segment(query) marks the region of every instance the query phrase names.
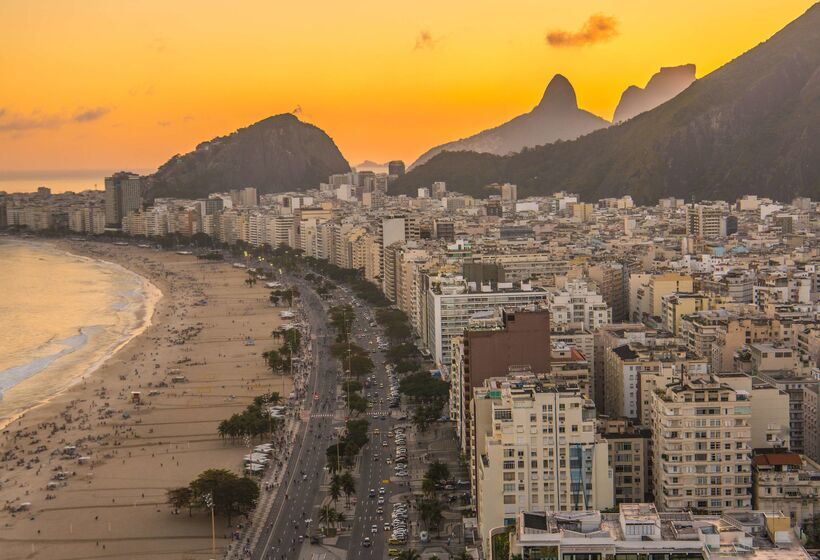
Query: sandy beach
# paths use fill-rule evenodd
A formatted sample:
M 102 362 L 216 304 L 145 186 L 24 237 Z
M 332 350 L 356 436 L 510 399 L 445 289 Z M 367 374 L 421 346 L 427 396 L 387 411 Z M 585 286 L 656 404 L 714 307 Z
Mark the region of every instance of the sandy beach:
M 279 310 L 268 303 L 268 290 L 260 283 L 250 288 L 245 285 L 246 271 L 184 255 L 139 248 L 90 243 L 62 243 L 61 249 L 118 263 L 145 277 L 164 293 L 155 307 L 151 325 L 90 375 L 47 403 L 28 412 L 3 429 L 0 441 L 0 559 L 173 558 L 211 558 L 210 517 L 204 513 L 174 515 L 166 502 L 166 489 L 185 485 L 207 468 L 227 468 L 239 473 L 246 448 L 219 439 L 216 429 L 218 422 L 244 409 L 254 396 L 273 390 L 287 395 L 291 390 L 291 380 L 269 373 L 260 354 L 278 345 L 270 333 L 280 325 Z M 217 520 L 217 557 L 225 547 L 229 530 L 224 520 Z M 29 510 L 12 514 L 7 507 L 30 501 Z M 61 452 L 65 446 L 76 446 L 74 457 Z M 141 403 L 133 403 L 133 391 L 140 392 Z M 187 381 L 171 382 L 175 375 L 184 375 Z

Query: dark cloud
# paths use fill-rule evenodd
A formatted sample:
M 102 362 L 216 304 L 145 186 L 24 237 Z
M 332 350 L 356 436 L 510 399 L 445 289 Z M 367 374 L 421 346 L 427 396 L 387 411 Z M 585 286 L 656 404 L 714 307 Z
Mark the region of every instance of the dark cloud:
M 4 109 L 0 109 L 0 132 L 15 132 L 20 133 L 26 131 L 42 129 L 56 129 L 66 124 L 77 123 L 85 123 L 98 120 L 110 112 L 109 108 L 98 107 L 89 109 L 82 108 L 71 115 L 46 114 L 36 111 L 28 115 L 13 113 Z
M 429 30 L 423 30 L 419 32 L 416 38 L 416 41 L 414 49 L 417 50 L 429 49 L 431 50 L 435 48 L 440 40 L 439 38 L 434 38 L 432 34 Z
M 560 30 L 550 31 L 546 36 L 546 41 L 550 46 L 558 48 L 569 47 L 581 47 L 611 40 L 619 34 L 618 27 L 618 21 L 615 17 L 598 14 L 590 16 L 590 17 L 577 32 L 573 32 Z
M 95 121 L 101 118 L 110 112 L 111 108 L 99 107 L 88 109 L 83 109 L 76 113 L 72 120 L 79 123 Z

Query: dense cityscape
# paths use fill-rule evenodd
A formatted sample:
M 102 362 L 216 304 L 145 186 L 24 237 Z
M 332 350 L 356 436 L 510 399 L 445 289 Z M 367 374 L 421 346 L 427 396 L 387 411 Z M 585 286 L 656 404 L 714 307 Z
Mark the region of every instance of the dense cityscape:
M 0 194 L 0 225 L 9 235 L 62 237 L 145 250 L 169 249 L 205 260 L 228 261 L 269 288 L 271 305 L 290 298 L 303 341 L 323 328 L 336 329 L 337 343 L 329 348 L 347 379 L 327 386 L 331 396 L 298 386 L 275 416 L 299 424 L 289 411 L 303 398 L 317 424 L 306 441 L 342 430 L 350 441 L 361 438 L 350 461 L 302 459 L 299 475 L 319 486 L 303 498 L 301 520 L 280 529 L 279 513 L 289 507 L 278 477 L 295 475 L 296 464 L 271 466 L 267 455 L 291 444 L 283 432 L 245 458 L 246 470 L 274 495 L 258 500 L 228 551 L 236 557 L 305 558 L 304 546 L 338 546 L 355 559 L 378 554 L 408 558 L 619 558 L 807 558 L 806 548 L 820 548 L 820 255 L 818 202 L 803 197 L 784 202 L 750 195 L 731 201 L 692 201 L 667 197 L 650 206 L 637 206 L 629 196 L 587 202 L 568 192 L 519 199 L 516 184 L 488 184 L 483 200 L 448 190 L 444 181 L 417 188 L 417 196 L 390 195 L 390 184 L 406 170 L 395 160 L 384 174 L 365 170 L 333 175 L 311 190 L 266 194 L 248 186 L 198 199 L 148 198 L 150 179 L 122 171 L 105 179 L 105 192 Z M 297 364 L 310 384 L 310 363 L 333 359 L 288 337 L 275 359 Z M 330 513 L 338 498 L 342 469 L 354 477 L 344 516 Z M 358 426 L 351 415 L 371 421 Z

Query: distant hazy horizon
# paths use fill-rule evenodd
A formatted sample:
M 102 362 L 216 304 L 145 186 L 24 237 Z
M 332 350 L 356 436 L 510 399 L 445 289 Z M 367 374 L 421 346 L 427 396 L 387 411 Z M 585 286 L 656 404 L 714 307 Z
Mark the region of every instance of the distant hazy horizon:
M 87 190 L 104 190 L 104 178 L 118 171 L 130 171 L 141 174 L 148 174 L 153 173 L 154 169 L 78 169 L 76 170 L 32 170 L 0 171 L 0 190 L 9 193 L 18 193 L 35 192 L 39 187 L 44 186 L 50 188 L 54 194 L 70 191 L 77 192 Z

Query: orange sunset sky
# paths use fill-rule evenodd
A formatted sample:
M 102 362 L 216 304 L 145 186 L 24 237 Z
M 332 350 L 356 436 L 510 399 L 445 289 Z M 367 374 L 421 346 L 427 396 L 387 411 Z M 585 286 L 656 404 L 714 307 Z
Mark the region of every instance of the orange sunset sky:
M 543 0 L 331 0 L 135 1 L 0 0 L 0 170 L 150 169 L 206 140 L 272 115 L 301 108 L 301 117 L 327 131 L 349 161 L 403 159 L 409 163 L 431 146 L 480 131 L 533 108 L 553 73 L 563 73 L 574 84 L 580 106 L 609 120 L 622 91 L 631 84 L 643 85 L 659 67 L 695 62 L 699 78 L 758 44 L 804 12 L 813 2 L 806 0 L 571 1 Z M 605 29 L 593 28 L 596 21 L 606 22 Z M 550 44 L 546 36 L 560 37 Z

